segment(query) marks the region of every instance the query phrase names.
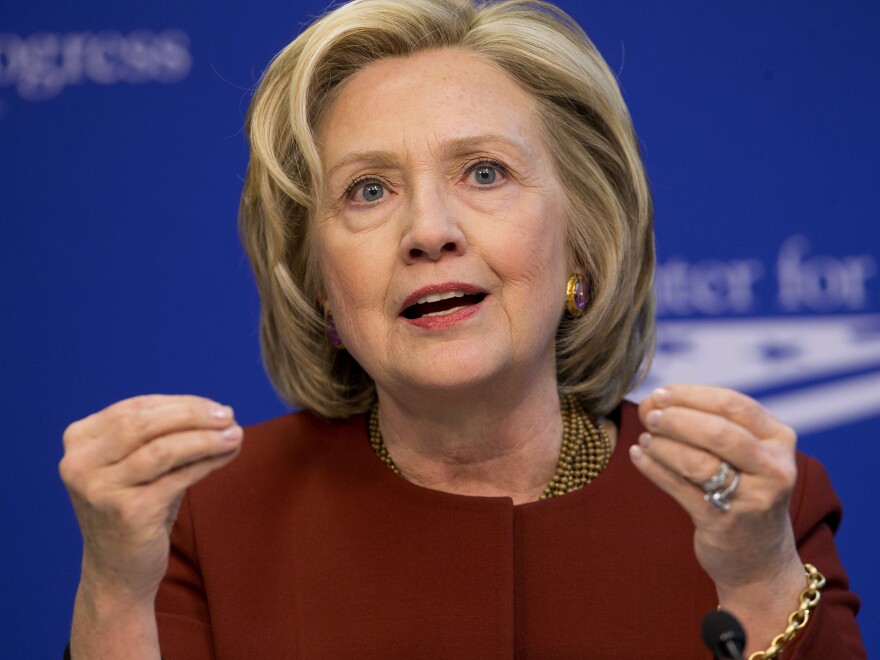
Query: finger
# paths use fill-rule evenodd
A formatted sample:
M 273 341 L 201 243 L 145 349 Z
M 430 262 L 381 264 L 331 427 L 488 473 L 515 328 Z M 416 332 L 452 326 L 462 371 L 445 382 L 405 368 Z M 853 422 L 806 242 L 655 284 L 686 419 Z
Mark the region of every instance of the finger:
M 148 395 L 121 401 L 72 425 L 65 433 L 65 445 L 68 450 L 84 449 L 95 465 L 111 464 L 121 460 L 141 445 L 158 436 L 198 428 L 225 428 L 233 423 L 233 412 L 230 408 L 204 398 L 192 396 L 178 396 Z
M 675 474 L 694 485 L 698 486 L 711 477 L 718 469 L 722 460 L 717 455 L 670 438 L 643 433 L 639 439 L 641 450 L 653 460 L 659 463 Z
M 676 384 L 656 389 L 642 403 L 639 414 L 646 414 L 652 409 L 660 409 L 676 406 L 692 408 L 723 417 L 744 427 L 759 438 L 768 438 L 783 434 L 792 434 L 791 429 L 777 419 L 755 400 L 741 393 L 726 388 L 689 384 Z
M 170 472 L 192 463 L 227 453 L 240 446 L 244 434 L 240 426 L 234 425 L 223 429 L 188 431 L 165 435 L 143 445 L 123 460 L 111 467 L 108 477 L 123 487 L 150 483 Z
M 766 446 L 744 427 L 721 416 L 694 409 L 674 406 L 662 409 L 651 410 L 645 417 L 646 427 L 652 436 L 664 436 L 668 440 L 658 445 L 672 458 L 676 453 L 681 461 L 687 454 L 688 447 L 699 448 L 733 464 L 742 471 L 752 473 L 759 473 L 767 470 L 770 462 L 777 458 Z

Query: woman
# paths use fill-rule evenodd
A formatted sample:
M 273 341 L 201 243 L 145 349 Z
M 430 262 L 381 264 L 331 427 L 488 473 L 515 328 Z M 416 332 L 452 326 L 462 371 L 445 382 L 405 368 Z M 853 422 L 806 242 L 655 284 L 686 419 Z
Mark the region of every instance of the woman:
M 645 365 L 652 338 L 653 211 L 635 136 L 613 76 L 582 31 L 557 9 L 540 3 L 512 2 L 475 6 L 468 0 L 361 0 L 342 6 L 315 23 L 275 58 L 255 94 L 248 120 L 252 157 L 241 206 L 241 229 L 263 300 L 262 339 L 267 370 L 280 393 L 308 410 L 241 431 L 229 408 L 198 397 L 142 397 L 124 401 L 70 426 L 61 468 L 85 536 L 83 570 L 74 613 L 71 656 L 86 657 L 253 658 L 286 657 L 700 657 L 699 620 L 717 605 L 734 613 L 746 627 L 748 653 L 769 648 L 794 611 L 810 623 L 777 643 L 799 657 L 864 657 L 854 617 L 858 606 L 832 545 L 840 507 L 819 465 L 794 451 L 794 433 L 750 399 L 729 391 L 686 384 L 657 390 L 638 407 L 620 401 Z M 799 602 L 801 592 L 818 593 L 823 580 L 803 563 L 813 562 L 827 579 L 819 604 Z

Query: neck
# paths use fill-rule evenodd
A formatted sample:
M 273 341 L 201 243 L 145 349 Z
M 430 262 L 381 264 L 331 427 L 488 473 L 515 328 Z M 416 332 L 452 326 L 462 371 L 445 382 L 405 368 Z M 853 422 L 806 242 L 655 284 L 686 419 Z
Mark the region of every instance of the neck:
M 510 497 L 517 504 L 537 500 L 556 470 L 562 435 L 562 420 L 556 384 L 554 379 L 543 379 L 542 385 L 513 392 L 494 390 L 492 396 L 440 397 L 434 395 L 423 400 L 414 396 L 403 400 L 380 390 L 379 424 L 388 452 L 404 478 L 424 487 L 464 495 Z

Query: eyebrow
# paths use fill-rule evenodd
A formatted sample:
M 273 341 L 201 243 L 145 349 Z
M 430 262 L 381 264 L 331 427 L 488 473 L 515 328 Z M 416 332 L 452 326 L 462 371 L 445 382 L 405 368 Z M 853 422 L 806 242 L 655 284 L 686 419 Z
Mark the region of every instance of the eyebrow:
M 499 143 L 515 150 L 523 157 L 527 158 L 530 152 L 525 145 L 516 140 L 500 134 L 481 134 L 450 139 L 443 142 L 441 149 L 441 153 L 447 156 L 454 156 L 477 150 L 482 145 L 489 143 Z M 340 169 L 355 163 L 366 162 L 381 167 L 392 167 L 399 162 L 398 155 L 394 151 L 378 150 L 348 153 L 328 171 L 328 178 Z
M 329 170 L 327 176 L 331 178 L 333 174 L 340 169 L 355 163 L 363 162 L 367 162 L 386 167 L 393 165 L 398 161 L 397 156 L 394 152 L 377 150 L 375 151 L 354 152 L 346 155 Z

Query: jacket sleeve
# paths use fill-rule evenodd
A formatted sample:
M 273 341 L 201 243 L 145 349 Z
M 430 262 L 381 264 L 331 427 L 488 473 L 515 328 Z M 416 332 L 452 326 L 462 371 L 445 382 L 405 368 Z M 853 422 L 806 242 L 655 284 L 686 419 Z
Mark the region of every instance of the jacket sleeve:
M 207 599 L 198 560 L 194 531 L 188 496 L 185 496 L 176 522 L 171 534 L 171 544 L 168 569 L 158 592 L 156 602 L 156 616 L 163 660 L 211 660 L 215 658 Z
M 799 453 L 797 466 L 799 478 L 792 497 L 791 514 L 800 557 L 805 562 L 813 564 L 826 578 L 826 584 L 821 593 L 821 600 L 813 611 L 805 628 L 798 632 L 790 645 L 782 654 L 782 658 L 803 660 L 817 658 L 859 660 L 867 657 L 856 620 L 860 604 L 859 598 L 849 590 L 849 581 L 836 550 L 833 537 L 840 523 L 842 512 L 841 504 L 833 490 L 826 472 L 818 461 Z M 787 623 L 781 621 L 780 632 Z

